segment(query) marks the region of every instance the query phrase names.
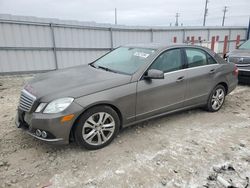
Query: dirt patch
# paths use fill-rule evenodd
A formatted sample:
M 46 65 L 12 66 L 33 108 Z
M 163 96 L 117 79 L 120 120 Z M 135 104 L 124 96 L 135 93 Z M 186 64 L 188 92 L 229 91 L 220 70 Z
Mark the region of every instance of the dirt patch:
M 209 178 L 214 171 L 214 166 L 232 165 L 236 172 L 221 171 L 219 176 L 227 181 L 232 180 L 235 185 L 244 186 L 246 182 L 246 177 L 250 177 L 250 86 L 238 86 L 234 92 L 227 96 L 225 103 L 221 110 L 216 113 L 211 113 L 198 109 L 174 114 L 139 124 L 122 130 L 112 144 L 105 148 L 95 151 L 83 150 L 73 143 L 65 146 L 48 145 L 31 137 L 15 127 L 14 120 L 20 91 L 26 80 L 33 76 L 0 76 L 0 187 L 41 187 L 45 186 L 56 187 L 177 187 L 220 187 L 220 182 Z

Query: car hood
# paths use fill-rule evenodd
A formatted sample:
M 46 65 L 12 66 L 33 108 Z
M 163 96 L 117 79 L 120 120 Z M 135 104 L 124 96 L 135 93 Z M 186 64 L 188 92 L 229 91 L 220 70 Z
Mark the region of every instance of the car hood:
M 31 80 L 25 85 L 25 89 L 36 97 L 44 102 L 48 102 L 55 99 L 63 97 L 70 97 L 77 98 L 86 95 L 122 85 L 129 83 L 131 79 L 131 76 L 106 71 L 101 69 L 97 69 L 88 65 L 77 66 L 77 67 L 60 70 L 41 74 L 37 76 Z
M 237 49 L 232 51 L 227 55 L 234 57 L 250 57 L 250 50 L 246 49 Z

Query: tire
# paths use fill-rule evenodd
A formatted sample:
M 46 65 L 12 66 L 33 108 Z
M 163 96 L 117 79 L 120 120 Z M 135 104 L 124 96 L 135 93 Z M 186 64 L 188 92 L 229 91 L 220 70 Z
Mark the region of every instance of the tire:
M 226 88 L 222 85 L 217 85 L 212 91 L 210 94 L 206 107 L 207 110 L 211 112 L 215 112 L 219 110 L 220 110 L 220 109 L 224 103 L 226 94 L 225 89 Z
M 104 147 L 111 143 L 112 141 L 119 131 L 120 124 L 120 120 L 118 115 L 115 110 L 108 106 L 97 106 L 87 110 L 81 115 L 76 123 L 74 131 L 74 136 L 77 143 L 79 145 L 87 149 L 92 150 L 99 149 Z

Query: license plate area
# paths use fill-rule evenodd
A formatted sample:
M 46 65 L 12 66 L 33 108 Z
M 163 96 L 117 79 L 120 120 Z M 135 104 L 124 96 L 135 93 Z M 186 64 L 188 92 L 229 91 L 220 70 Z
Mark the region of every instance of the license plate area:
M 18 115 L 17 119 L 18 117 L 19 127 L 23 128 L 28 129 L 29 129 L 29 125 L 28 124 L 25 120 L 25 112 L 19 109 L 18 110 Z

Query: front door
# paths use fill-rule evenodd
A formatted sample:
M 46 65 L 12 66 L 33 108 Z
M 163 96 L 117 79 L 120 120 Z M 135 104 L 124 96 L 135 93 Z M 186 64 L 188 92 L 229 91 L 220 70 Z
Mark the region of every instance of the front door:
M 140 120 L 149 117 L 180 108 L 183 106 L 184 97 L 186 90 L 186 72 L 183 68 L 184 62 L 183 60 L 182 49 L 172 49 L 164 52 L 156 58 L 156 59 L 152 64 L 149 69 L 155 69 L 160 70 L 164 72 L 164 79 L 142 79 L 138 81 L 137 88 L 136 119 L 136 120 Z

